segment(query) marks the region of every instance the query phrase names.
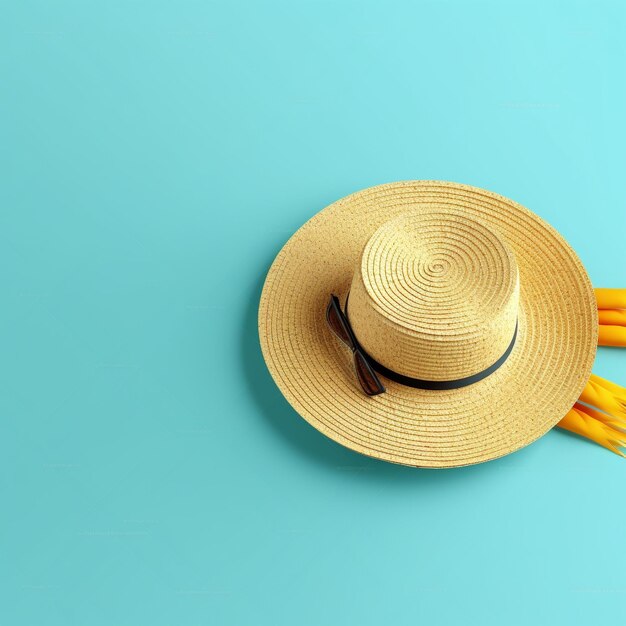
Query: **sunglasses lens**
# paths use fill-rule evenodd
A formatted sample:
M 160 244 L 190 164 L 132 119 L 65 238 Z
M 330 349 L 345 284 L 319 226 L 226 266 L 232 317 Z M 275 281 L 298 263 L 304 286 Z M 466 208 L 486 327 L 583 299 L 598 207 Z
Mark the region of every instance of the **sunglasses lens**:
M 360 384 L 364 392 L 369 396 L 377 395 L 385 392 L 385 388 L 381 383 L 378 377 L 370 365 L 359 351 L 354 353 L 354 359 L 357 376 Z
M 331 297 L 331 300 L 328 306 L 326 315 L 328 324 L 333 332 L 347 345 L 351 347 L 351 340 L 343 319 L 343 314 L 339 308 L 338 302 L 335 297 Z

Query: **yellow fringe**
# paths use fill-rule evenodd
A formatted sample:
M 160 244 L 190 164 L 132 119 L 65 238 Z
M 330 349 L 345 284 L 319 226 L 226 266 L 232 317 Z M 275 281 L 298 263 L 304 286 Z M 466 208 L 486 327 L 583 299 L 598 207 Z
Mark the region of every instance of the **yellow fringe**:
M 616 429 L 585 411 L 583 406 L 577 403 L 558 424 L 559 427 L 589 439 L 623 457 L 626 456 L 620 449 L 626 446 L 626 433 Z
M 619 385 L 597 375 L 591 374 L 590 380 L 594 382 L 597 386 L 601 387 L 609 391 L 626 403 L 626 390 L 623 386 Z
M 626 388 L 598 376 L 592 374 L 577 403 L 557 425 L 562 428 L 592 440 L 619 455 L 626 456 L 619 448 L 626 448 Z M 626 289 L 595 289 L 599 320 L 599 345 L 626 347 Z
M 557 425 L 562 428 L 592 440 L 621 456 L 625 456 L 619 448 L 626 447 L 626 389 L 599 376 L 592 374 L 578 402 Z
M 604 379 L 592 374 L 579 399 L 582 402 L 597 408 L 602 411 L 617 418 L 626 419 L 626 389 L 618 386 Z

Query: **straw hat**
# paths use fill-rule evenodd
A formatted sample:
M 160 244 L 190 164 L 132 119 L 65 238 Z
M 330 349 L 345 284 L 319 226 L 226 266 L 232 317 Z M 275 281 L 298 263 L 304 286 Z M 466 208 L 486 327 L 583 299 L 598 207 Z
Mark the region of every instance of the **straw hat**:
M 390 462 L 423 467 L 451 467 L 477 463 L 503 456 L 531 443 L 554 426 L 575 403 L 590 375 L 597 344 L 597 309 L 590 280 L 574 251 L 551 226 L 522 206 L 502 196 L 470 186 L 438 181 L 408 181 L 377 186 L 351 195 L 320 211 L 294 234 L 275 259 L 264 284 L 259 311 L 259 331 L 263 355 L 275 382 L 294 409 L 319 431 L 348 448 Z

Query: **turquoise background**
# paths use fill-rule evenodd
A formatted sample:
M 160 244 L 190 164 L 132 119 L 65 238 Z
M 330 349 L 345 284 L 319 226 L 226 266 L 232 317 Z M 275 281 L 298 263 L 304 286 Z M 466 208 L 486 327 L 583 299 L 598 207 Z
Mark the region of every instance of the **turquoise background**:
M 0 622 L 7 625 L 452 624 L 591 624 L 626 620 L 625 522 L 626 462 L 602 448 L 555 430 L 530 447 L 493 463 L 458 470 L 420 471 L 366 459 L 324 438 L 294 413 L 272 383 L 260 356 L 256 327 L 257 304 L 264 275 L 283 242 L 309 217 L 337 198 L 370 185 L 402 179 L 446 179 L 486 187 L 522 202 L 558 228 L 578 251 L 596 286 L 625 286 L 626 166 L 625 5 L 615 2 L 288 2 L 22 0 L 2 6 L 0 47 L 1 109 L 0 262 L 1 271 Z M 594 371 L 626 384 L 626 352 L 601 350 Z

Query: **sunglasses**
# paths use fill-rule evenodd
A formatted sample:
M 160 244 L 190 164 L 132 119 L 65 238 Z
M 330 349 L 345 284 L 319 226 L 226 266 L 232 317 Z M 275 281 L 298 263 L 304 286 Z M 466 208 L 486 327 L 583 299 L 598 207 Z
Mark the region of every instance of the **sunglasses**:
M 340 306 L 339 300 L 335 295 L 331 295 L 330 301 L 327 308 L 326 315 L 327 323 L 333 332 L 353 353 L 355 369 L 359 383 L 364 392 L 369 396 L 374 396 L 385 392 L 385 389 L 361 348 L 356 339 L 346 316 Z

